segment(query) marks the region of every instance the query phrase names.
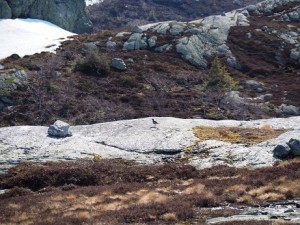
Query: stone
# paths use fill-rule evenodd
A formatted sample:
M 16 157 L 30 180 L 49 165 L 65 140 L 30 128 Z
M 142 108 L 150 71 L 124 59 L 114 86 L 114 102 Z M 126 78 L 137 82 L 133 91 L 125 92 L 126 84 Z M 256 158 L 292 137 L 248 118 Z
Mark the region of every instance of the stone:
M 143 33 L 143 31 L 140 27 L 136 26 L 132 29 L 132 33 Z
M 169 29 L 170 34 L 174 36 L 176 36 L 183 32 L 184 30 L 184 26 L 179 24 L 175 24 L 173 25 L 172 25 L 171 29 Z
M 236 108 L 243 107 L 246 105 L 246 102 L 244 98 L 240 97 L 240 92 L 236 91 L 231 91 L 227 93 L 226 93 L 223 99 L 222 98 L 222 103 L 227 105 L 231 104 L 230 105 Z
M 229 66 L 238 70 L 241 70 L 242 68 L 243 67 L 239 64 L 234 56 L 231 56 L 227 58 L 227 63 Z
M 123 59 L 119 58 L 113 58 L 111 62 L 111 66 L 114 68 L 118 70 L 123 71 L 127 70 L 127 67 Z
M 282 104 L 279 108 L 283 114 L 290 115 L 299 115 L 300 111 L 299 112 L 299 107 L 298 107 L 291 105 Z
M 287 158 L 290 152 L 290 147 L 286 144 L 284 145 L 278 145 L 274 148 L 273 153 L 274 157 L 281 159 Z
M 156 46 L 157 37 L 155 36 L 153 36 L 148 39 L 148 44 L 150 48 L 152 48 Z
M 263 100 L 268 101 L 272 99 L 273 98 L 273 94 L 269 93 L 262 96 L 262 98 Z
M 72 134 L 70 130 L 70 126 L 69 124 L 59 120 L 58 119 L 55 123 L 48 128 L 48 135 L 52 137 L 60 137 L 60 138 L 72 136 Z
M 106 44 L 106 46 L 108 49 L 115 50 L 117 46 L 116 42 L 109 40 Z
M 249 13 L 253 13 L 257 12 L 257 6 L 255 5 L 250 5 L 246 7 L 246 9 Z
M 52 77 L 55 78 L 59 77 L 63 74 L 61 72 L 57 71 L 52 71 L 51 74 Z
M 83 51 L 86 52 L 94 52 L 92 51 L 97 52 L 98 50 L 98 46 L 96 45 L 100 43 L 96 42 L 87 42 L 89 43 L 84 43 L 83 46 Z
M 300 58 L 300 50 L 298 49 L 292 49 L 290 53 L 290 58 L 294 60 L 299 60 Z
M 260 82 L 253 80 L 247 80 L 245 84 L 245 87 L 249 89 L 251 89 L 257 92 L 261 92 L 265 90 L 265 87 L 263 83 L 261 82 Z
M 148 47 L 147 38 L 146 41 L 143 37 L 143 34 L 139 33 L 134 33 L 129 37 L 128 41 L 125 42 L 123 46 L 123 50 L 133 50 L 144 49 Z
M 159 24 L 156 28 L 155 26 L 154 31 L 155 31 L 159 34 L 165 35 L 170 28 L 169 24 L 167 23 L 161 23 L 163 24 Z
M 155 48 L 156 53 L 157 52 L 161 52 L 159 53 L 163 52 L 168 51 L 172 48 L 172 45 L 170 44 L 164 44 L 166 45 L 159 46 Z
M 292 155 L 296 156 L 300 156 L 300 141 L 296 139 L 290 139 L 288 143 L 287 144 L 291 149 L 291 151 L 290 151 Z
M 92 24 L 89 17 L 89 14 L 86 8 L 85 0 L 49 0 L 45 1 L 33 0 L 0 0 L 0 13 L 2 18 L 32 18 L 45 20 L 57 25 L 69 31 L 77 33 L 83 33 L 92 31 Z
M 0 95 L 6 95 L 15 90 L 19 87 L 21 87 L 27 84 L 28 76 L 26 72 L 22 70 L 11 69 L 4 72 L 1 72 L 0 70 Z
M 5 68 L 4 65 L 0 64 L 0 70 L 3 70 Z

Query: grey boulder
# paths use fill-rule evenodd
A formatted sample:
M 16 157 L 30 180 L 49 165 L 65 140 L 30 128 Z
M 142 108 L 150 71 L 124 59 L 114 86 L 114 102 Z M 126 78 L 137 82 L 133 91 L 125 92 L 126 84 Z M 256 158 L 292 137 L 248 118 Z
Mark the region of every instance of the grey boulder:
M 58 119 L 55 123 L 48 128 L 48 135 L 52 137 L 67 137 L 72 136 L 72 134 L 70 130 L 70 126 L 69 124 L 59 120 Z
M 279 107 L 282 113 L 288 115 L 299 115 L 300 111 L 299 113 L 299 108 L 295 106 L 291 105 L 281 104 L 283 105 L 279 105 L 281 106 Z
M 274 157 L 281 159 L 283 159 L 287 157 L 288 157 L 288 156 L 290 152 L 290 147 L 287 145 L 278 145 L 274 148 L 273 153 Z
M 300 156 L 300 141 L 296 139 L 290 139 L 288 143 L 287 144 L 291 149 L 291 154 L 295 156 Z
M 127 67 L 123 59 L 119 58 L 113 58 L 111 62 L 111 66 L 116 69 L 119 70 L 123 71 L 127 70 Z

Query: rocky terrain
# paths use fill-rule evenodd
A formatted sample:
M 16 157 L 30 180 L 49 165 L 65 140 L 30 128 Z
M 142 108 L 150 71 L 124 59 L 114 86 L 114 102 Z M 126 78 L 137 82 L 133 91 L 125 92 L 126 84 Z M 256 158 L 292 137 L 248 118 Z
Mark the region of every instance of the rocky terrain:
M 75 35 L 60 45 L 55 54 L 47 52 L 21 57 L 16 53 L 0 62 L 0 224 L 198 224 L 281 225 L 300 224 L 299 160 L 300 150 L 300 101 L 299 85 L 300 63 L 300 0 L 269 0 L 217 15 L 196 18 L 196 10 L 189 13 L 193 19 L 189 19 L 184 7 L 196 7 L 199 1 L 138 1 L 135 6 L 143 5 L 141 12 L 147 12 L 149 6 L 160 5 L 163 13 L 167 8 L 164 4 L 168 3 L 171 21 L 147 23 L 152 18 L 128 24 L 124 17 L 136 9 L 126 1 L 121 14 L 118 10 L 115 15 L 125 23 L 119 24 L 106 22 L 108 28 L 119 28 L 115 30 L 102 30 L 88 34 Z M 91 10 L 103 7 L 108 1 L 89 6 Z M 172 16 L 179 8 L 184 19 Z M 242 7 L 245 2 L 233 1 Z M 122 4 L 116 1 L 115 8 Z M 115 11 L 107 10 L 113 15 Z
M 95 30 L 108 30 L 125 27 L 130 27 L 147 24 L 155 22 L 168 21 L 172 20 L 189 22 L 190 21 L 206 17 L 212 15 L 216 15 L 249 5 L 259 2 L 259 0 L 222 0 L 224 1 L 216 0 L 197 0 L 199 1 L 191 0 L 146 0 L 138 1 L 122 0 L 124 1 L 116 0 L 106 0 L 99 3 L 101 4 L 93 4 L 88 7 Z

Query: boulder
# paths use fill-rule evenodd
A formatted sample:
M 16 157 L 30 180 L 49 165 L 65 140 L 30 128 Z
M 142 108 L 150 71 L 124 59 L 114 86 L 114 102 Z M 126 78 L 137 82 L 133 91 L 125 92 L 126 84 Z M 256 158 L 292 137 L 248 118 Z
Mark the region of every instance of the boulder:
M 111 62 L 111 66 L 116 69 L 119 70 L 123 71 L 127 70 L 127 67 L 123 59 L 119 58 L 113 58 Z
M 146 38 L 143 38 L 143 34 L 141 33 L 133 33 L 128 40 L 128 41 L 125 42 L 123 46 L 123 50 L 133 50 L 144 49 L 148 47 L 147 40 Z
M 299 115 L 300 111 L 299 112 L 299 107 L 298 107 L 291 105 L 282 104 L 279 108 L 282 113 L 288 115 Z
M 295 156 L 300 156 L 300 141 L 296 139 L 290 139 L 288 143 L 286 144 L 290 147 L 291 151 L 291 154 Z
M 108 49 L 115 50 L 117 46 L 116 42 L 115 42 L 111 40 L 109 40 L 106 44 L 106 46 Z
M 42 1 L 38 0 L 0 0 L 0 18 L 32 18 L 45 20 L 57 25 L 69 31 L 77 33 L 83 33 L 92 31 L 92 24 L 89 18 L 89 15 L 84 0 L 46 0 Z
M 263 83 L 253 80 L 247 80 L 245 84 L 245 87 L 249 89 L 251 89 L 257 92 L 261 92 L 265 90 L 265 87 Z
M 278 145 L 274 148 L 273 153 L 274 157 L 281 159 L 287 158 L 290 152 L 290 147 L 286 144 L 284 145 Z
M 72 134 L 70 130 L 70 126 L 69 124 L 59 120 L 58 119 L 55 123 L 48 128 L 48 135 L 52 137 L 67 137 L 72 136 Z
M 0 95 L 7 95 L 18 88 L 26 84 L 28 76 L 26 72 L 22 70 L 21 70 L 12 69 L 1 72 L 3 71 L 0 71 Z
M 290 53 L 290 58 L 294 60 L 299 60 L 300 58 L 300 49 L 292 49 Z
M 148 39 L 148 44 L 150 48 L 157 46 L 156 45 L 157 37 L 155 36 L 153 36 Z

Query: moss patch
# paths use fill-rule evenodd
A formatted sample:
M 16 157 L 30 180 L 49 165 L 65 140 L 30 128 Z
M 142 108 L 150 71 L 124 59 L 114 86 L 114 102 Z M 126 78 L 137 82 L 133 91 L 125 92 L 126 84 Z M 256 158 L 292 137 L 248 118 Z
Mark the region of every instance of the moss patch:
M 251 145 L 263 142 L 277 137 L 286 131 L 282 129 L 280 130 L 276 130 L 269 127 L 257 128 L 251 128 L 229 127 L 212 127 L 202 126 L 198 126 L 193 128 L 193 132 L 198 139 L 197 142 L 208 140 L 216 140 L 228 142 L 236 144 L 240 143 L 242 144 Z

